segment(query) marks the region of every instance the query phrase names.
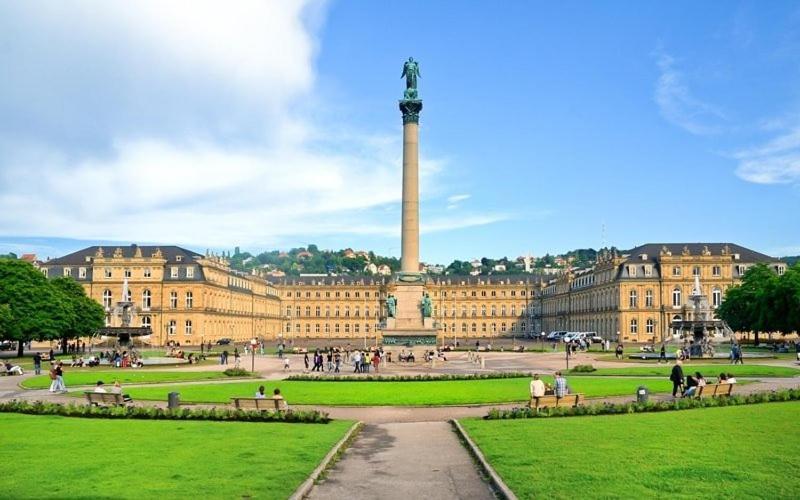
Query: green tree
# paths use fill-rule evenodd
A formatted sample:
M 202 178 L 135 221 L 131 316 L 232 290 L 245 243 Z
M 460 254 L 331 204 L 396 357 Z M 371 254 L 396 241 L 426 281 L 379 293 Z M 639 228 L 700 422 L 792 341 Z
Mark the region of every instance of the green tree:
M 59 338 L 63 330 L 69 326 L 71 307 L 65 307 L 63 295 L 37 270 L 28 262 L 2 258 L 0 262 L 0 304 L 5 310 L 0 317 L 0 335 L 5 340 L 13 340 L 18 342 L 18 357 L 23 355 L 23 344 L 32 340 L 50 340 Z
M 767 332 L 778 331 L 780 313 L 776 299 L 777 276 L 766 264 L 757 264 L 748 270 L 743 277 L 741 284 L 728 289 L 725 299 L 718 309 L 718 316 L 729 324 L 731 328 L 738 331 L 755 331 L 755 343 L 759 344 L 759 332 Z
M 62 351 L 66 353 L 68 339 L 72 339 L 93 335 L 95 331 L 104 325 L 105 314 L 102 306 L 87 296 L 82 286 L 71 277 L 60 277 L 51 281 L 52 285 L 61 295 L 63 307 L 70 313 L 67 317 L 68 321 L 61 333 Z

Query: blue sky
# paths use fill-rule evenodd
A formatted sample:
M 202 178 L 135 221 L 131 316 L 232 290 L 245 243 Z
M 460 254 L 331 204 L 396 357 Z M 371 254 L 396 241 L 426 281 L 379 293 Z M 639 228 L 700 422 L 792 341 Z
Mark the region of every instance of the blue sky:
M 86 2 L 3 2 L 0 8 L 0 198 L 0 250 L 57 256 L 96 242 L 178 244 L 198 250 L 241 248 L 256 251 L 315 243 L 325 248 L 368 248 L 384 254 L 399 254 L 400 187 L 402 63 L 410 55 L 421 62 L 422 260 L 445 263 L 455 258 L 551 253 L 606 244 L 626 248 L 646 242 L 732 241 L 776 256 L 800 254 L 800 5 L 795 2 L 577 2 L 564 5 L 535 2 L 284 2 L 189 3 L 144 1 L 129 4 Z

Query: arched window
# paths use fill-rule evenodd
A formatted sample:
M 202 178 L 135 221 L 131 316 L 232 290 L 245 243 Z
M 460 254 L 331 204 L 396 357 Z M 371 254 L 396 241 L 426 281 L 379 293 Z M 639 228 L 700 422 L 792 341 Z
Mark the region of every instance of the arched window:
M 321 309 L 320 306 L 316 306 L 315 309 L 315 315 L 316 317 L 320 317 L 321 313 Z
M 103 293 L 103 304 L 104 308 L 108 309 L 111 308 L 112 304 L 112 294 L 110 290 L 106 289 Z
M 466 306 L 462 306 L 461 309 L 461 315 L 462 317 L 466 317 L 467 315 L 467 308 Z
M 638 322 L 636 318 L 630 320 L 630 333 L 633 334 L 637 334 L 638 332 Z
M 472 323 L 471 326 L 471 331 L 472 333 L 476 333 L 477 331 L 477 327 L 476 323 Z
M 191 335 L 192 333 L 192 321 L 190 320 L 186 320 L 185 323 L 185 335 Z
M 345 323 L 344 326 L 344 332 L 345 334 L 349 334 L 350 332 L 350 325 L 349 323 Z
M 477 315 L 477 307 L 473 305 L 471 308 L 471 315 L 472 317 L 476 317 Z
M 491 308 L 491 316 L 496 316 L 497 310 L 496 306 L 494 305 L 492 305 Z
M 486 305 L 482 305 L 481 308 L 481 316 L 486 317 L 487 314 L 487 310 Z
M 461 332 L 465 334 L 467 333 L 467 325 L 466 323 L 462 323 L 461 326 Z
M 636 308 L 637 306 L 638 298 L 637 291 L 632 289 L 629 293 L 629 307 L 632 308 Z
M 306 323 L 305 326 L 305 334 L 308 335 L 310 334 L 310 329 L 311 325 L 310 323 Z
M 676 286 L 673 290 L 672 293 L 672 303 L 673 307 L 680 307 L 682 303 L 682 297 L 681 288 Z
M 712 305 L 716 308 L 720 306 L 722 301 L 722 290 L 716 287 L 712 290 Z
M 654 334 L 654 321 L 651 317 L 646 320 L 646 333 L 650 334 Z
M 152 301 L 151 293 L 149 289 L 145 289 L 142 293 L 142 309 L 145 310 L 149 310 L 151 307 L 151 299 Z

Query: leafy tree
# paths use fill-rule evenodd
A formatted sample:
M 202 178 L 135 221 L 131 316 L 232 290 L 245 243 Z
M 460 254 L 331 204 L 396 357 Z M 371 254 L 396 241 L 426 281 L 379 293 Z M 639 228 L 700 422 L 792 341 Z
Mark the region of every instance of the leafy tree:
M 782 313 L 776 300 L 776 290 L 779 278 L 764 264 L 757 264 L 748 270 L 745 274 L 740 285 L 729 288 L 726 294 L 725 299 L 718 309 L 718 316 L 727 322 L 730 327 L 739 331 L 755 331 L 755 343 L 759 344 L 759 332 L 779 331 L 778 325 L 779 319 Z
M 63 295 L 37 270 L 28 262 L 4 258 L 0 260 L 0 306 L 5 306 L 0 319 L 0 337 L 6 340 L 18 341 L 18 355 L 23 356 L 24 343 L 34 340 L 49 340 L 59 338 L 63 330 L 68 327 L 72 308 L 65 302 Z
M 65 310 L 70 312 L 67 323 L 61 333 L 62 351 L 66 353 L 68 339 L 74 339 L 80 337 L 92 335 L 95 331 L 103 326 L 105 314 L 102 306 L 87 296 L 82 286 L 71 277 L 60 277 L 52 280 L 52 286 L 61 294 Z

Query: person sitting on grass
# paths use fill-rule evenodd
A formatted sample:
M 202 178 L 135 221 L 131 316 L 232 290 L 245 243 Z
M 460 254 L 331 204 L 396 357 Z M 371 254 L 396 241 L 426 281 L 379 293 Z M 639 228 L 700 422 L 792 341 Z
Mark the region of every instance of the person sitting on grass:
M 256 400 L 257 399 L 262 399 L 266 398 L 265 392 L 265 388 L 262 384 L 258 389 L 255 395 Z

